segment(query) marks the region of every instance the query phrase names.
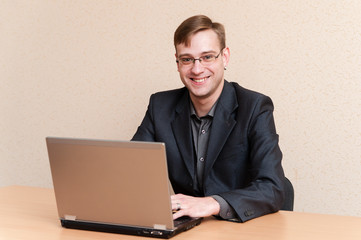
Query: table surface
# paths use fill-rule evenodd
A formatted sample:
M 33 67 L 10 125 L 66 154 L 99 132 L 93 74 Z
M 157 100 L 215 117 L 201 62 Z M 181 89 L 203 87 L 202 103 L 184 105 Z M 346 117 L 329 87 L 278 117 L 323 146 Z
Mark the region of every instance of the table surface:
M 275 240 L 290 239 L 294 240 L 301 239 L 323 239 L 332 240 L 361 239 L 361 218 L 357 217 L 341 216 L 320 214 L 281 211 L 279 212 L 254 219 L 245 223 L 236 223 L 218 220 L 212 217 L 204 219 L 200 225 L 188 231 L 182 233 L 172 238 L 173 239 L 201 240 L 224 239 L 230 240 L 235 239 L 239 240 L 246 239 L 270 239 Z M 53 189 L 19 186 L 0 187 L 0 239 L 22 240 L 33 239 L 57 239 L 61 240 L 66 239 L 79 240 L 86 239 L 90 240 L 97 239 L 107 240 L 112 239 L 155 239 L 142 237 L 98 232 L 87 231 L 68 229 L 62 228 L 58 219 L 55 197 Z

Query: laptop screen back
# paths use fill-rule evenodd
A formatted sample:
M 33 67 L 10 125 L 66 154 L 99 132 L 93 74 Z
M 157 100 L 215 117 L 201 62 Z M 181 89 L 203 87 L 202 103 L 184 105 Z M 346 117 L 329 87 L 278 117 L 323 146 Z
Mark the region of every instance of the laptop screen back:
M 165 148 L 163 143 L 132 142 L 57 138 L 48 137 L 46 140 L 59 215 L 60 219 L 66 219 L 122 225 L 146 227 L 163 226 L 167 229 L 174 229 L 171 208 Z

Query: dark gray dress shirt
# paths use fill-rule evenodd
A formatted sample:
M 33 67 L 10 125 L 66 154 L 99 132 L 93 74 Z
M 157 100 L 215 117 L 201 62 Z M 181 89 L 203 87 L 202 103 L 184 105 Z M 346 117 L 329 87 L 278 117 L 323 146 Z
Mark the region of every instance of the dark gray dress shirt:
M 196 164 L 195 162 L 196 170 L 196 175 L 195 182 L 194 186 L 198 192 L 203 190 L 203 179 L 204 165 L 207 158 L 206 154 L 207 152 L 209 138 L 211 130 L 214 113 L 216 108 L 217 101 L 212 107 L 208 114 L 200 118 L 196 113 L 196 112 L 192 103 L 190 103 L 191 122 L 193 139 L 194 146 L 196 158 Z M 217 195 L 212 196 L 220 205 L 220 210 L 219 217 L 229 220 L 235 218 L 236 214 L 232 207 L 221 197 Z

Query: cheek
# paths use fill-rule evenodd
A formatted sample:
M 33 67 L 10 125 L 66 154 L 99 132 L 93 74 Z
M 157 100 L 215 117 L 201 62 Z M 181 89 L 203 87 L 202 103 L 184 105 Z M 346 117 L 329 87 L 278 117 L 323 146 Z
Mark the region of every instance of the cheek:
M 220 76 L 224 74 L 224 68 L 223 64 L 219 64 L 221 65 L 216 66 L 210 70 L 214 73 L 214 74 Z
M 185 79 L 185 77 L 182 71 L 178 69 L 179 74 L 180 78 L 180 79 L 183 83 L 184 85 L 185 83 L 184 77 Z
M 187 75 L 187 71 L 183 70 L 185 69 L 182 70 L 182 68 L 178 68 L 178 71 L 181 77 L 182 78 L 183 78 Z

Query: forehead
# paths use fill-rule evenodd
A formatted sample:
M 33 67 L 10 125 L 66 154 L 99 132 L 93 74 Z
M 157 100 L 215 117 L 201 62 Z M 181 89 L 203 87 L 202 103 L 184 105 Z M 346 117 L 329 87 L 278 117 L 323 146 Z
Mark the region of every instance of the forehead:
M 188 44 L 183 43 L 176 46 L 176 49 L 177 55 L 184 54 L 196 55 L 201 53 L 213 51 L 216 52 L 220 51 L 220 42 L 218 38 L 218 36 L 213 30 L 209 29 L 209 30 L 200 31 L 192 35 L 189 39 Z

